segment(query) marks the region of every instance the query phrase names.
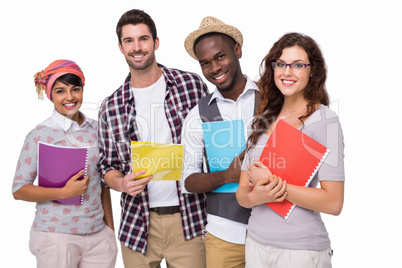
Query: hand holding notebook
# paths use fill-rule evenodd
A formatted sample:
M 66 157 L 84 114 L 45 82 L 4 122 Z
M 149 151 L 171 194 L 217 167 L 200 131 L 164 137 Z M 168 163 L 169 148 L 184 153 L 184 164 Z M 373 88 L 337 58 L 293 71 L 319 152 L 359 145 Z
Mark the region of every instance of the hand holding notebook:
M 62 188 L 67 189 L 67 197 L 62 199 L 54 200 L 60 203 L 70 205 L 78 205 L 82 204 L 84 194 L 88 184 L 89 176 L 83 177 L 86 174 L 87 166 L 88 148 L 70 147 L 60 146 L 42 142 L 38 142 L 38 185 L 43 187 L 54 188 Z M 78 181 L 79 179 L 83 179 L 83 181 Z M 81 173 L 82 169 L 85 173 Z
M 135 196 L 141 193 L 145 188 L 148 183 L 153 177 L 153 176 L 142 177 L 146 172 L 146 170 L 140 170 L 135 172 L 129 173 L 118 179 L 119 184 L 116 187 L 118 191 L 123 192 L 129 194 L 127 195 Z
M 131 141 L 132 159 L 132 168 L 133 172 L 145 170 L 145 173 L 135 178 L 138 179 L 144 178 L 153 175 L 152 181 L 169 180 L 180 180 L 181 176 L 181 172 L 183 164 L 184 146 L 180 144 L 170 144 L 150 142 Z
M 329 149 L 308 136 L 298 129 L 292 126 L 283 120 L 279 120 L 271 134 L 261 154 L 259 161 L 269 168 L 270 171 L 290 184 L 307 187 L 315 175 L 329 153 Z M 267 203 L 267 206 L 287 220 L 296 205 L 285 199 L 282 203 Z
M 85 171 L 81 170 L 67 181 L 64 187 L 62 187 L 65 193 L 66 197 L 66 198 L 71 197 L 82 195 L 85 193 L 88 187 L 90 175 L 85 175 Z
M 219 121 L 202 123 L 203 135 L 208 166 L 210 172 L 221 171 L 225 170 L 234 173 L 229 175 L 233 177 L 236 182 L 227 183 L 212 192 L 225 193 L 236 193 L 238 186 L 239 171 L 241 166 L 241 160 L 244 156 L 244 152 L 246 144 L 244 120 L 233 120 L 231 121 Z

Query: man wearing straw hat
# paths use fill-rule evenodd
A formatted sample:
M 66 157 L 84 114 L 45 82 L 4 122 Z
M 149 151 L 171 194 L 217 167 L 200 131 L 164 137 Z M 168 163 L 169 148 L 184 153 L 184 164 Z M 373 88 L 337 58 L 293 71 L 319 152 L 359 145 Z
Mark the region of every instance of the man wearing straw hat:
M 132 172 L 131 152 L 130 141 L 143 141 L 165 143 L 180 143 L 182 124 L 183 119 L 200 98 L 208 93 L 207 88 L 198 75 L 191 73 L 169 68 L 157 63 L 155 53 L 159 46 L 159 40 L 154 22 L 150 16 L 141 10 L 133 9 L 123 14 L 118 23 L 116 29 L 119 41 L 119 47 L 128 64 L 130 72 L 123 85 L 104 101 L 99 112 L 99 143 L 100 159 L 98 165 L 104 180 L 111 188 L 121 192 L 121 204 L 122 210 L 119 237 L 125 267 L 157 267 L 164 258 L 168 267 L 205 267 L 205 247 L 201 236 L 205 222 L 205 194 L 182 194 L 179 182 L 180 176 L 175 180 L 157 181 L 149 181 L 151 177 L 135 179 L 145 171 Z M 167 159 L 159 159 L 163 163 Z
M 251 130 L 251 124 L 254 113 L 258 91 L 257 85 L 242 72 L 239 60 L 242 55 L 243 38 L 241 32 L 233 26 L 228 25 L 213 17 L 207 17 L 202 20 L 199 29 L 191 33 L 185 40 L 185 47 L 190 56 L 199 61 L 203 74 L 207 80 L 216 86 L 216 90 L 211 94 L 201 99 L 198 104 L 187 116 L 184 123 L 182 135 L 182 142 L 185 146 L 185 165 L 181 182 L 184 193 L 207 193 L 207 221 L 205 242 L 207 261 L 207 267 L 245 267 L 245 243 L 247 226 L 250 210 L 238 205 L 235 195 L 235 189 L 230 191 L 221 191 L 217 189 L 229 183 L 239 183 L 240 171 L 243 153 L 235 157 L 228 168 L 220 171 L 208 172 L 212 162 L 204 158 L 205 148 L 204 139 L 201 124 L 205 122 L 217 121 L 244 120 L 247 130 Z M 203 166 L 204 159 L 207 163 Z

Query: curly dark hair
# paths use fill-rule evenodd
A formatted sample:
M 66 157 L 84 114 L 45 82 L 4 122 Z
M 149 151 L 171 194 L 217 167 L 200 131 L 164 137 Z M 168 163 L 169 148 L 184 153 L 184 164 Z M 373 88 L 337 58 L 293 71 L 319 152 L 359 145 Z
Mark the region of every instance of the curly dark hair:
M 311 37 L 298 33 L 288 33 L 281 37 L 273 46 L 262 62 L 260 68 L 260 78 L 257 83 L 259 88 L 261 101 L 257 109 L 257 112 L 252 124 L 253 131 L 248 140 L 248 150 L 255 145 L 259 137 L 268 129 L 269 125 L 273 123 L 280 112 L 284 102 L 284 97 L 274 82 L 274 71 L 270 64 L 278 59 L 282 54 L 283 49 L 290 47 L 297 46 L 301 48 L 307 53 L 309 61 L 311 65 L 311 76 L 304 91 L 304 98 L 308 101 L 306 113 L 299 117 L 303 124 L 303 119 L 309 117 L 315 110 L 317 104 L 329 105 L 329 97 L 325 85 L 327 71 L 325 62 L 320 49 L 316 42 Z

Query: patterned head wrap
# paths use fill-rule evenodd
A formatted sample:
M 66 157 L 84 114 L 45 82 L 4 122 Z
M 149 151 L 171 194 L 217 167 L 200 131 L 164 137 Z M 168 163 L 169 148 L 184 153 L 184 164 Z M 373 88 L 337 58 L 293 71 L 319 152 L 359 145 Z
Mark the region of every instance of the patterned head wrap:
M 36 90 L 39 98 L 43 100 L 43 92 L 45 92 L 49 100 L 51 100 L 51 93 L 55 80 L 61 76 L 65 74 L 70 73 L 77 75 L 81 80 L 83 87 L 85 84 L 85 78 L 83 73 L 79 66 L 75 62 L 68 60 L 57 60 L 52 63 L 44 70 L 35 74 L 34 77 L 34 81 L 36 86 Z

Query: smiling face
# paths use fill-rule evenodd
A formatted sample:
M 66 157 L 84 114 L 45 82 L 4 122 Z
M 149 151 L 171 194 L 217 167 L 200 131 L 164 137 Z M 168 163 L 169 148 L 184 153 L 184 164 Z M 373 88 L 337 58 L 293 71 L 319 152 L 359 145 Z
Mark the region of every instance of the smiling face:
M 51 93 L 52 101 L 56 110 L 61 114 L 66 117 L 70 118 L 80 124 L 79 108 L 81 107 L 83 99 L 83 88 L 80 86 L 76 86 L 64 83 L 58 80 L 57 79 L 53 86 L 52 92 Z
M 237 87 L 244 87 L 244 84 L 237 82 L 245 78 L 244 77 L 241 71 L 239 60 L 242 54 L 240 45 L 230 42 L 232 40 L 224 40 L 225 37 L 214 35 L 213 36 L 205 37 L 197 43 L 194 50 L 200 64 L 203 73 L 206 79 L 217 87 L 220 92 L 223 93 L 229 91 L 237 91 Z M 242 92 L 244 88 L 240 88 L 240 92 Z
M 274 80 L 276 85 L 281 92 L 285 97 L 303 97 L 304 90 L 308 83 L 310 77 L 311 71 L 311 66 L 297 70 L 294 68 L 291 69 L 288 65 L 284 70 L 276 69 L 274 71 Z M 298 46 L 291 47 L 283 48 L 282 53 L 277 62 L 281 62 L 289 64 L 293 63 L 297 63 L 310 64 L 308 56 L 304 49 Z
M 137 70 L 145 70 L 154 64 L 156 64 L 155 55 L 155 50 L 157 50 L 159 45 L 159 39 L 153 40 L 152 35 L 147 25 L 141 23 L 136 25 L 130 24 L 125 25 L 122 27 L 121 44 L 119 42 L 119 47 L 121 52 L 125 57 L 130 69 Z

